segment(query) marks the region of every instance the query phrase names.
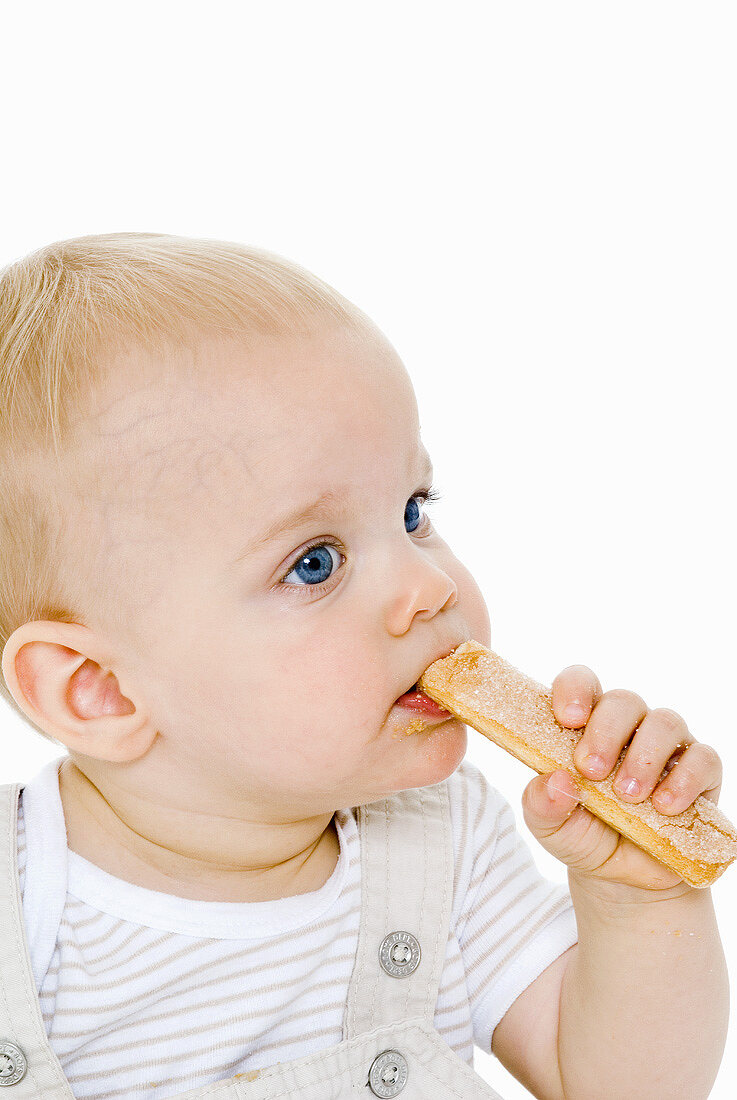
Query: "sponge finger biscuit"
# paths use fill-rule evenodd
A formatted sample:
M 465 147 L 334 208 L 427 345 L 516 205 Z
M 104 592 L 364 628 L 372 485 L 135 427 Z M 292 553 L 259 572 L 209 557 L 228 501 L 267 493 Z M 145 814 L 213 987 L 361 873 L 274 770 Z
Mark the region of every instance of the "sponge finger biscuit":
M 431 664 L 418 681 L 419 690 L 540 774 L 564 768 L 573 776 L 580 791 L 580 801 L 587 809 L 681 876 L 691 887 L 709 887 L 737 857 L 737 830 L 712 801 L 701 795 L 681 814 L 665 815 L 656 810 L 649 798 L 636 805 L 619 800 L 613 787 L 616 769 L 604 780 L 588 780 L 574 767 L 573 752 L 582 732 L 562 727 L 553 714 L 552 692 L 473 640 L 462 644 L 452 654 Z

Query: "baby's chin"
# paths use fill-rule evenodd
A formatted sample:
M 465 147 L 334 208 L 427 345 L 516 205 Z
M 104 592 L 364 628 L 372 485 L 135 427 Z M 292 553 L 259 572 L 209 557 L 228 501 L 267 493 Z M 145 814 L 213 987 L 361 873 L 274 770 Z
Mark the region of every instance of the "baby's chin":
M 467 727 L 459 719 L 453 718 L 443 722 L 412 729 L 410 725 L 404 734 L 396 734 L 398 754 L 401 753 L 401 765 L 398 758 L 399 766 L 391 769 L 391 774 L 398 782 L 395 791 L 432 785 L 442 782 L 451 776 L 461 764 L 467 749 Z

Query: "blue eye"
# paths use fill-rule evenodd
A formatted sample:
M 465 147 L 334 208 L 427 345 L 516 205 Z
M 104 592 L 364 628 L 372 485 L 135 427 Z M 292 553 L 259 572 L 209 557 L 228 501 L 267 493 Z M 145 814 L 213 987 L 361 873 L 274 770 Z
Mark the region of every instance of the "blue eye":
M 340 556 L 336 548 L 330 544 L 320 543 L 310 548 L 291 569 L 284 579 L 288 584 L 288 578 L 293 572 L 298 576 L 300 584 L 305 583 L 311 586 L 322 583 L 328 579 L 332 570 L 332 553 Z
M 413 533 L 417 530 L 421 517 L 421 508 L 415 503 L 419 500 L 423 504 L 436 502 L 440 499 L 440 495 L 433 488 L 427 490 L 423 490 L 411 497 L 405 510 L 404 521 L 411 524 L 411 526 L 408 533 Z
M 342 557 L 337 547 L 322 540 L 307 548 L 283 578 L 282 583 L 290 584 L 297 588 L 314 588 L 328 581 L 336 568 L 340 568 L 340 560 L 334 563 L 333 554 L 339 559 Z M 422 505 L 440 500 L 440 496 L 433 488 L 421 491 L 410 498 L 405 509 L 404 520 L 409 533 L 414 533 L 418 530 L 422 517 L 421 506 L 417 505 L 418 500 Z M 289 580 L 293 573 L 297 578 L 296 582 Z
M 408 524 L 408 533 L 414 533 L 418 526 L 422 518 L 421 506 L 417 502 L 419 497 L 411 497 L 405 510 L 404 519 L 405 524 Z

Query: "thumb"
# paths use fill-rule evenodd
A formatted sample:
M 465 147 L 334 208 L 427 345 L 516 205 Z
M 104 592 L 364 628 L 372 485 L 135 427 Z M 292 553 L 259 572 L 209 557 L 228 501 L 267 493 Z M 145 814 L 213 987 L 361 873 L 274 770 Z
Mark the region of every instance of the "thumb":
M 563 768 L 552 773 L 537 776 L 525 788 L 522 797 L 524 819 L 530 831 L 543 848 L 578 874 L 652 890 L 668 889 L 679 883 L 676 875 L 580 804 L 575 779 Z
M 550 854 L 570 867 L 589 873 L 600 866 L 614 853 L 620 836 L 614 830 L 578 803 L 579 792 L 574 779 L 566 770 L 560 769 L 550 774 L 538 776 L 530 782 L 523 792 L 522 805 L 525 822 L 533 835 Z
M 554 847 L 547 843 L 571 816 L 579 801 L 579 792 L 574 780 L 566 770 L 560 769 L 552 773 L 537 776 L 525 788 L 522 798 L 522 808 L 525 821 L 532 834 L 550 851 Z

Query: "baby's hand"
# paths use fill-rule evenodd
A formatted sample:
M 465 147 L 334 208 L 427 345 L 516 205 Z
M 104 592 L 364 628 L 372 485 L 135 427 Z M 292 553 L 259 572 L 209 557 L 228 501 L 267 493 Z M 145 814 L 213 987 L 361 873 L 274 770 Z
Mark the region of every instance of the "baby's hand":
M 552 684 L 552 703 L 556 720 L 570 729 L 586 727 L 573 755 L 578 771 L 588 779 L 600 780 L 612 774 L 622 749 L 628 746 L 614 781 L 615 792 L 625 802 L 636 804 L 651 796 L 654 808 L 666 815 L 680 814 L 701 794 L 716 802 L 722 782 L 722 762 L 714 749 L 694 739 L 680 714 L 667 708 L 649 709 L 639 695 L 619 688 L 603 694 L 597 675 L 584 665 L 571 665 L 558 675 Z M 667 890 L 684 880 L 577 803 L 576 783 L 564 769 L 533 779 L 524 791 L 522 803 L 526 824 L 538 841 L 578 877 L 651 890 Z M 579 718 L 566 715 L 566 708 L 577 703 L 583 708 Z M 659 781 L 665 767 L 668 775 Z

